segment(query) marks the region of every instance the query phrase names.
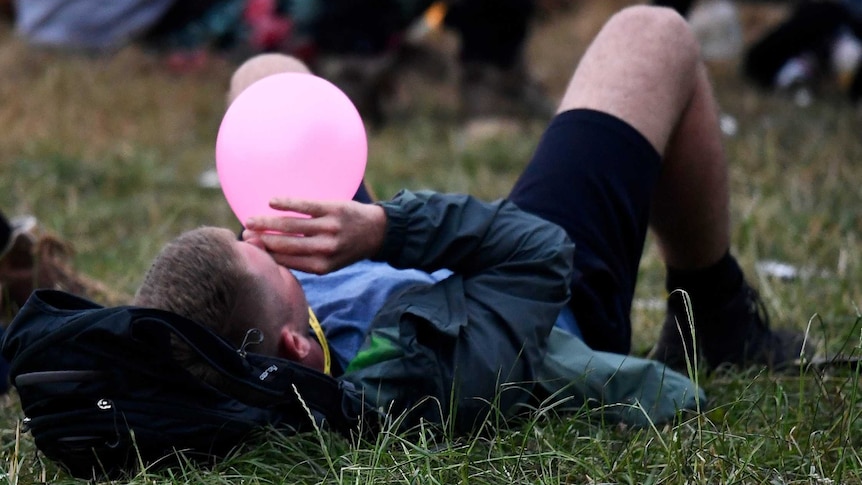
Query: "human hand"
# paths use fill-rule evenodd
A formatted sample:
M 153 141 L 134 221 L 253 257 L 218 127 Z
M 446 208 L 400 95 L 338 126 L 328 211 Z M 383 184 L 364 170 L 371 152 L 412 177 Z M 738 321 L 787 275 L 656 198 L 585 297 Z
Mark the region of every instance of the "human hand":
M 316 274 L 323 274 L 334 271 L 357 261 L 371 257 L 379 251 L 382 246 L 387 222 L 383 208 L 377 205 L 348 201 L 315 201 L 285 198 L 275 198 L 270 201 L 270 207 L 279 210 L 305 214 L 311 218 L 294 215 L 252 217 L 245 222 L 244 240 L 261 245 L 271 254 L 276 262 L 286 267 Z

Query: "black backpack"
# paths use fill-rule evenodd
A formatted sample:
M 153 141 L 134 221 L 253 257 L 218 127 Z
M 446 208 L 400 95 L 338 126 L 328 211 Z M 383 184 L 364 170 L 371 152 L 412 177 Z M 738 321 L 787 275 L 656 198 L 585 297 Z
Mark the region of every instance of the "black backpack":
M 11 365 L 10 378 L 19 393 L 25 424 L 40 451 L 78 477 L 119 476 L 135 471 L 137 464 L 170 464 L 180 450 L 184 457 L 208 461 L 232 451 L 254 431 L 271 425 L 292 432 L 303 432 L 315 425 L 343 433 L 355 432 L 364 418 L 363 428 L 372 426 L 371 414 L 359 394 L 346 383 L 286 360 L 241 352 L 205 327 L 170 312 L 130 306 L 106 308 L 62 291 L 36 290 L 14 319 L 2 340 L 2 355 Z M 191 375 L 172 358 L 171 335 L 181 339 L 232 386 L 229 395 Z

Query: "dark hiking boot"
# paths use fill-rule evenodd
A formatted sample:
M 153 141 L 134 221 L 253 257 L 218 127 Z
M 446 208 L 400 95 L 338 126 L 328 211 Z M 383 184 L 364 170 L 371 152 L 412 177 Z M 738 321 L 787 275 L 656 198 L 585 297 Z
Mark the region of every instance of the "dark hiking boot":
M 676 370 L 687 372 L 687 361 L 694 365 L 695 354 L 703 358 L 698 364 L 712 370 L 724 365 L 746 366 L 764 366 L 776 370 L 792 366 L 802 358 L 810 357 L 811 347 L 806 345 L 803 333 L 787 330 L 774 330 L 770 328 L 768 315 L 761 299 L 755 290 L 744 283 L 739 292 L 727 303 L 717 311 L 711 313 L 695 310 L 689 319 L 683 292 L 674 292 L 668 299 L 666 319 L 658 341 L 650 356 Z M 690 321 L 694 322 L 696 340 L 692 338 Z
M 695 358 L 699 353 L 700 349 L 695 347 L 691 329 L 692 320 L 690 301 L 687 294 L 675 291 L 668 297 L 666 315 L 657 343 L 649 353 L 648 358 L 660 361 L 672 369 L 685 373 L 690 365 L 693 369 L 700 366 L 700 362 L 695 362 Z

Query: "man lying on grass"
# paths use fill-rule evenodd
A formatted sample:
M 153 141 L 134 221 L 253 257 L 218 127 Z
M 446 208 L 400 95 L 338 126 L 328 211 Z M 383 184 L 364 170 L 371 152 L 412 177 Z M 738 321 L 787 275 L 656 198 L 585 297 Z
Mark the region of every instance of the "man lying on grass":
M 505 200 L 487 204 L 465 195 L 403 192 L 390 201 L 320 202 L 275 198 L 272 207 L 307 214 L 310 218 L 266 216 L 247 219 L 241 242 L 227 229 L 201 228 L 182 235 L 160 252 L 138 292 L 136 304 L 169 310 L 211 327 L 239 347 L 251 329 L 259 330 L 264 339 L 250 351 L 286 358 L 356 384 L 375 405 L 404 411 L 431 397 L 438 403 L 418 413 L 437 422 L 452 413 L 460 430 L 473 427 L 493 405 L 507 415 L 519 407 L 555 393 L 607 404 L 641 402 L 650 418 L 669 418 L 677 408 L 694 407 L 701 394 L 688 380 L 657 362 L 682 370 L 695 358 L 710 368 L 723 365 L 785 366 L 804 352 L 801 334 L 771 330 L 757 297 L 730 251 L 728 179 L 712 93 L 695 39 L 683 18 L 670 9 L 638 6 L 613 15 L 585 53 L 534 156 Z M 638 267 L 648 226 L 654 231 L 667 267 L 667 317 L 651 361 L 627 357 L 631 343 L 630 313 Z M 680 288 L 690 295 L 695 333 L 690 331 Z

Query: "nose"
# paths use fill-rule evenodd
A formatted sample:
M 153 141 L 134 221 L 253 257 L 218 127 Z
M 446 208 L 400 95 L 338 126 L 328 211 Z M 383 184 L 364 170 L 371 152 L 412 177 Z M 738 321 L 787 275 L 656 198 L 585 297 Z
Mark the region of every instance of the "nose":
M 266 247 L 263 241 L 258 237 L 253 237 L 249 239 L 247 239 L 243 242 L 245 242 L 265 251 Z

